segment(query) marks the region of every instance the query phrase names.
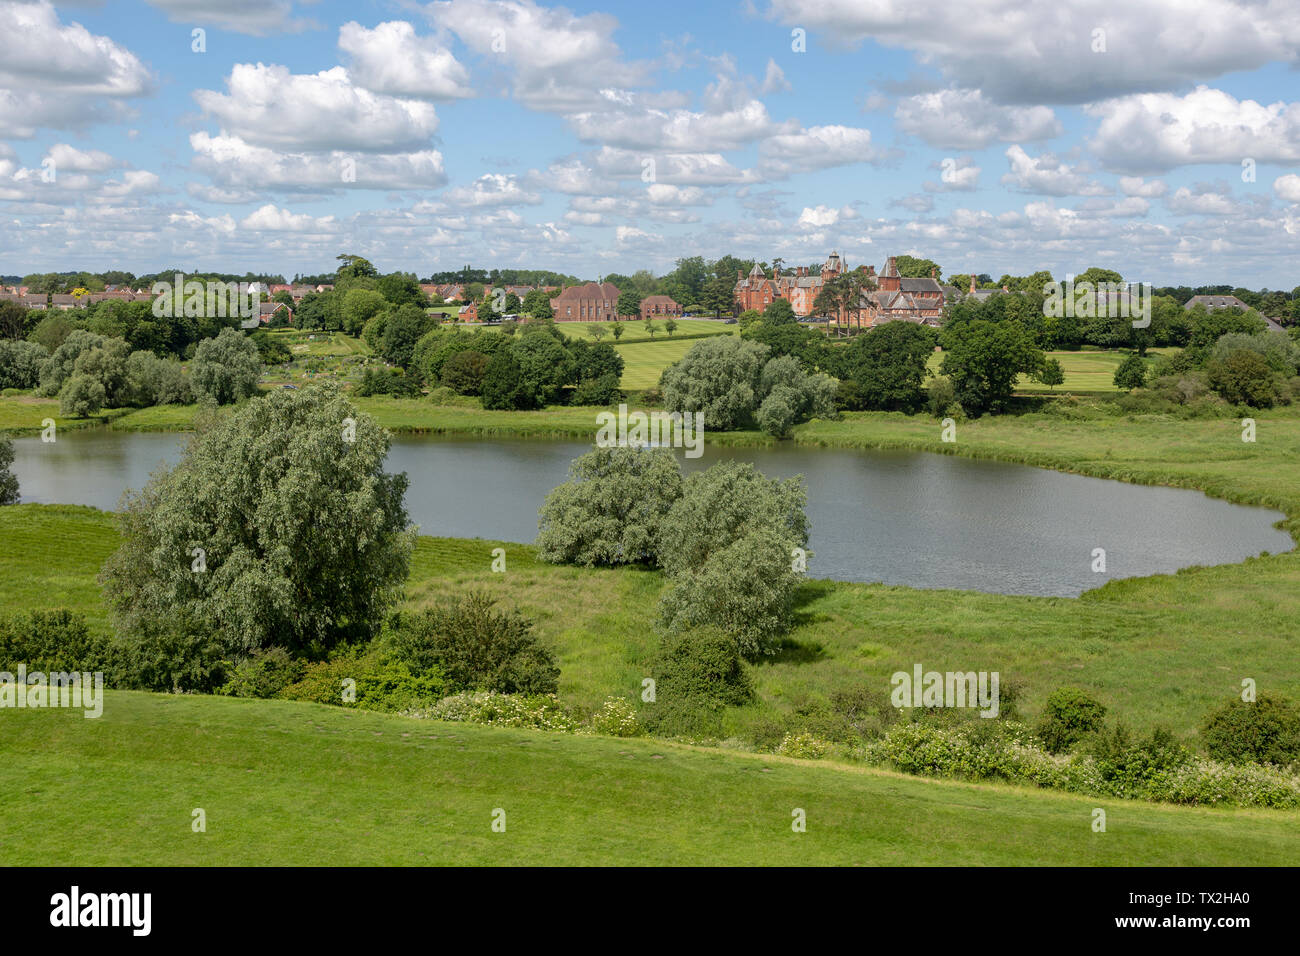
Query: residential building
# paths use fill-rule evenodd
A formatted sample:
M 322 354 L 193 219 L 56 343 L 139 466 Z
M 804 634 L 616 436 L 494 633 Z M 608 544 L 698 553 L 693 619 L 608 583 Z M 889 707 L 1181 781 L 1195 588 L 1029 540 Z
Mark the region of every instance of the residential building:
M 582 285 L 567 288 L 551 301 L 555 321 L 613 321 L 619 318 L 617 311 L 619 294 L 617 287 L 610 283 L 589 282 Z
M 668 295 L 650 295 L 641 301 L 640 315 L 643 320 L 660 317 L 679 317 L 682 313 L 682 307 Z

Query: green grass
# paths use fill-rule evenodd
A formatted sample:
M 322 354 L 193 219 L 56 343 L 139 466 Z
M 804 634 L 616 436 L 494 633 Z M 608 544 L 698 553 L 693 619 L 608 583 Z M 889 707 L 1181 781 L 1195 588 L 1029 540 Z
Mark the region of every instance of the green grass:
M 1081 350 L 1077 351 L 1048 351 L 1045 356 L 1059 361 L 1063 369 L 1065 380 L 1063 384 L 1052 388 L 1023 375 L 1018 378 L 1016 388 L 1018 392 L 1028 394 L 1045 394 L 1114 395 L 1119 393 L 1113 382 L 1114 372 L 1129 353 L 1124 350 Z M 942 353 L 935 352 L 927 364 L 937 376 L 943 358 Z M 1149 369 L 1161 351 L 1149 350 L 1146 359 Z
M 6 713 L 0 748 L 7 785 L 0 789 L 0 853 L 9 865 L 727 865 L 1290 865 L 1300 853 L 1300 814 L 1172 808 L 987 785 L 917 780 L 870 770 L 689 748 L 655 741 L 583 737 L 415 720 L 301 703 L 113 692 L 97 721 L 70 710 L 17 710 Z M 1090 830 L 1095 806 L 1107 811 L 1107 833 Z M 806 812 L 806 833 L 791 831 L 794 809 Z M 206 833 L 191 831 L 196 807 L 206 814 Z M 505 833 L 490 829 L 497 808 L 505 811 Z
M 621 384 L 624 389 L 643 389 L 656 387 L 664 369 L 683 358 L 698 340 L 671 338 L 664 335 L 654 341 L 633 342 L 615 345 L 617 350 L 624 360 L 625 366 Z

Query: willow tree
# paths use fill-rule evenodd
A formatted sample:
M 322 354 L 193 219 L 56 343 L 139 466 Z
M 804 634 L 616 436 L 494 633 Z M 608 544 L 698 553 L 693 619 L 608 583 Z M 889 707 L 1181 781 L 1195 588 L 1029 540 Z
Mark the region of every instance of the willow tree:
M 106 562 L 101 578 L 124 632 L 136 636 L 199 629 L 226 653 L 236 655 L 275 645 L 294 652 L 317 651 L 372 636 L 401 591 L 414 538 L 403 503 L 407 476 L 383 471 L 390 438 L 369 416 L 360 413 L 332 387 L 272 393 L 255 400 L 196 435 L 175 467 L 158 470 L 140 493 L 128 497 L 119 518 L 123 545 Z

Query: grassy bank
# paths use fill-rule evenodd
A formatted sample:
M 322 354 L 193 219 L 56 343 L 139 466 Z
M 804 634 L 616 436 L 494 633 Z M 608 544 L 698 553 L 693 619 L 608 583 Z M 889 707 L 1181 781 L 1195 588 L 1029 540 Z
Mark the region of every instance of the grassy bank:
M 1300 677 L 1294 665 L 1300 646 L 1300 557 L 1295 552 L 1230 565 L 1114 582 L 1077 599 L 1021 597 L 810 580 L 799 593 L 798 622 L 783 653 L 753 668 L 759 700 L 725 712 L 723 735 L 746 747 L 768 726 L 791 731 L 835 693 L 888 688 L 890 675 L 919 661 L 935 670 L 995 670 L 1020 688 L 1022 714 L 1033 717 L 1050 691 L 1065 684 L 1083 687 L 1139 731 L 1163 724 L 1191 744 L 1205 712 L 1239 692 L 1242 677 L 1253 677 L 1261 689 L 1300 698 Z M 635 697 L 657 646 L 653 618 L 663 579 L 657 571 L 567 568 L 538 562 L 528 544 L 420 537 L 412 561 L 406 600 L 416 608 L 470 588 L 484 589 L 536 620 L 539 635 L 558 655 L 561 700 L 590 713 L 609 695 Z M 92 509 L 21 504 L 0 510 L 0 604 L 7 609 L 66 606 L 85 612 L 96 628 L 109 625 L 93 578 L 117 541 L 111 517 Z M 507 574 L 491 572 L 492 548 L 506 548 Z
M 11 711 L 0 746 L 9 785 L 0 789 L 0 847 L 10 865 L 416 865 L 425 864 L 762 865 L 1288 865 L 1300 854 L 1300 814 L 1165 808 L 992 786 L 918 780 L 875 771 L 688 748 L 654 741 L 582 737 L 414 720 L 299 703 L 113 692 L 97 721 L 68 710 Z M 1095 806 L 1107 809 L 1107 833 L 1090 830 Z M 806 812 L 807 832 L 790 829 L 794 809 Z M 206 833 L 190 829 L 196 807 L 206 814 Z M 506 832 L 492 832 L 493 812 L 505 811 Z

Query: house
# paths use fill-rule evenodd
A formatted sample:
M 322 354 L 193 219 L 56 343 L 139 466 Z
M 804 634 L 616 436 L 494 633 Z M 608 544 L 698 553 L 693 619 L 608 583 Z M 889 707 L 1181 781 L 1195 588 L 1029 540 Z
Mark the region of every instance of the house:
M 567 288 L 551 301 L 555 321 L 614 321 L 620 317 L 617 312 L 619 293 L 617 287 L 610 283 L 589 282 L 584 284 Z
M 640 316 L 644 320 L 654 317 L 676 317 L 682 315 L 682 307 L 668 295 L 651 295 L 642 300 L 640 308 Z
M 478 322 L 478 306 L 474 302 L 467 305 L 458 308 L 457 317 L 460 322 Z
M 260 324 L 269 324 L 277 314 L 283 312 L 291 325 L 293 321 L 293 309 L 286 304 L 273 302 L 259 302 L 259 318 Z
M 1190 309 L 1197 305 L 1203 305 L 1207 310 L 1212 311 L 1222 309 L 1240 309 L 1244 311 L 1249 308 L 1244 302 L 1235 296 L 1229 295 L 1194 295 L 1185 305 L 1185 309 Z
M 868 320 L 867 325 L 873 326 L 892 321 L 905 321 L 936 326 L 940 325 L 945 299 L 944 292 L 933 272 L 930 277 L 904 277 L 899 274 L 895 257 L 890 256 L 883 271 L 875 280 L 876 290 L 862 294 L 862 312 Z
M 52 294 L 50 297 L 50 307 L 62 310 L 68 310 L 80 308 L 84 308 L 85 303 L 81 301 L 78 297 L 71 294 Z

